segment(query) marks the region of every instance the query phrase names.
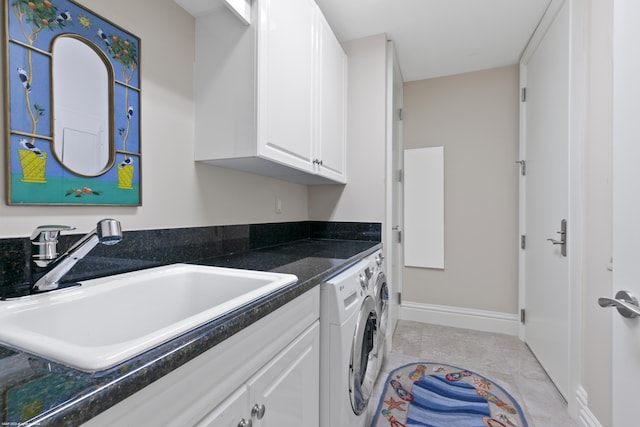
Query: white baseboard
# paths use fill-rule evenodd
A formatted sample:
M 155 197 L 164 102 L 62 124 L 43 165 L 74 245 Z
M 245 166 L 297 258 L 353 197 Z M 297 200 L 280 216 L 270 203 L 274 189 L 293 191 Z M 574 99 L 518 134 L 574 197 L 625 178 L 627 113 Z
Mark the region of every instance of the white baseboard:
M 515 314 L 469 309 L 464 308 L 407 302 L 402 302 L 399 308 L 399 319 L 469 329 L 517 336 L 519 329 L 519 316 Z
M 594 415 L 588 408 L 588 402 L 587 393 L 581 385 L 576 392 L 576 399 L 578 407 L 578 418 L 582 426 L 587 427 L 602 427 L 601 423 L 598 420 Z

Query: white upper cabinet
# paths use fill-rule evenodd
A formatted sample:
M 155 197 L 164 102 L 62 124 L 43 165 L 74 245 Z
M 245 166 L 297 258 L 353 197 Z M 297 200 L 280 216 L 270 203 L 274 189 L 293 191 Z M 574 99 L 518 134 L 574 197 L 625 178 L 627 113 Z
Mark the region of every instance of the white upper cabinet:
M 320 174 L 339 182 L 346 182 L 346 107 L 347 57 L 324 17 L 318 8 L 317 20 L 318 24 L 319 71 L 317 95 L 318 129 L 315 159 Z
M 263 157 L 309 172 L 313 172 L 314 104 L 315 56 L 314 48 L 315 18 L 313 0 L 260 0 L 253 7 L 259 7 L 258 62 L 258 153 Z
M 314 0 L 253 0 L 249 25 L 224 6 L 196 14 L 196 59 L 194 80 L 195 114 L 195 160 L 305 184 L 346 183 L 346 56 Z M 187 10 L 196 10 L 197 0 L 174 0 Z

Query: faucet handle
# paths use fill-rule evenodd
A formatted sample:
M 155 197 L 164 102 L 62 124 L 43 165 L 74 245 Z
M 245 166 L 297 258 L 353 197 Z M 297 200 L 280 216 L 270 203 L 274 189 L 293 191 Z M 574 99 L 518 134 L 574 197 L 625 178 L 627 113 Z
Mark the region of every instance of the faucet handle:
M 63 225 L 42 225 L 37 227 L 31 235 L 30 239 L 33 243 L 37 239 L 42 242 L 56 240 L 58 236 L 61 231 L 75 230 L 75 227 Z
M 58 237 L 61 231 L 75 230 L 75 227 L 63 225 L 41 225 L 36 228 L 30 237 L 32 244 L 38 248 L 38 253 L 33 255 L 34 260 L 38 266 L 43 267 L 47 266 L 51 261 L 56 259 L 58 255 L 57 250 L 57 245 Z

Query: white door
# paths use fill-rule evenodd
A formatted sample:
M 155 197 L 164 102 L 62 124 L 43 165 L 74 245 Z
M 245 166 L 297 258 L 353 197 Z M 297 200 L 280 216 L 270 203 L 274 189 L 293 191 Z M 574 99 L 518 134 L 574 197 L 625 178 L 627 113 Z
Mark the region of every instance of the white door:
M 271 427 L 294 426 L 317 427 L 319 423 L 319 323 L 317 322 L 301 335 L 249 381 L 252 422 L 253 427 Z
M 523 65 L 523 69 L 526 73 L 525 132 L 526 153 L 521 154 L 526 161 L 526 174 L 523 178 L 525 189 L 525 220 L 526 248 L 524 252 L 524 270 L 526 313 L 524 330 L 525 340 L 561 393 L 568 399 L 569 373 L 569 262 L 560 245 L 548 240 L 561 241 L 565 236 L 568 240 L 567 255 L 571 257 L 571 236 L 560 234 L 562 220 L 568 219 L 569 194 L 568 189 L 569 176 L 568 161 L 570 110 L 570 60 L 569 5 L 567 0 L 559 10 L 542 39 Z
M 640 115 L 640 58 L 637 53 L 640 40 L 640 3 L 636 0 L 614 0 L 614 66 L 613 163 L 613 295 L 607 297 L 611 298 L 622 289 L 640 296 L 640 129 L 639 125 Z M 617 311 L 612 310 L 613 335 L 612 340 L 612 419 L 614 427 L 638 425 L 638 398 L 635 388 L 640 378 L 640 318 L 624 318 Z
M 391 200 L 391 204 L 387 203 L 387 216 L 390 220 L 391 231 L 388 236 L 390 243 L 386 253 L 390 261 L 386 263 L 386 273 L 390 288 L 390 317 L 386 335 L 387 351 L 391 349 L 393 333 L 398 319 L 399 299 L 398 295 L 402 292 L 404 262 L 402 241 L 403 225 L 403 181 L 401 176 L 403 167 L 402 115 L 403 99 L 403 80 L 393 43 L 388 40 L 387 63 L 387 73 L 389 77 L 387 84 L 389 118 L 389 124 L 387 128 L 388 150 L 387 155 L 390 162 L 387 173 L 387 200 Z

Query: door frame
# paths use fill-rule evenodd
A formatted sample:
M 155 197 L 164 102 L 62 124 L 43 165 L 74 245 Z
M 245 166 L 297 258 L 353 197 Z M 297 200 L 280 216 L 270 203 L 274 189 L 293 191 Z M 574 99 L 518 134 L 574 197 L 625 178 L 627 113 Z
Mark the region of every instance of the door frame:
M 586 39 L 586 7 L 585 0 L 552 0 L 541 21 L 528 43 L 520 59 L 520 88 L 527 88 L 527 65 L 563 5 L 568 2 L 570 10 L 570 75 L 568 165 L 568 237 L 569 300 L 566 305 L 569 311 L 568 391 L 568 409 L 572 417 L 577 417 L 578 409 L 578 392 L 580 388 L 580 376 L 582 361 L 582 251 L 582 229 L 583 213 L 582 194 L 583 186 L 582 169 L 586 122 L 586 76 L 587 72 Z M 520 174 L 519 185 L 519 234 L 526 236 L 526 179 Z M 525 250 L 519 248 L 519 310 L 526 309 Z M 520 129 L 519 142 L 520 160 L 526 160 L 526 103 L 520 100 Z M 519 327 L 519 338 L 526 342 L 526 324 L 521 323 Z

